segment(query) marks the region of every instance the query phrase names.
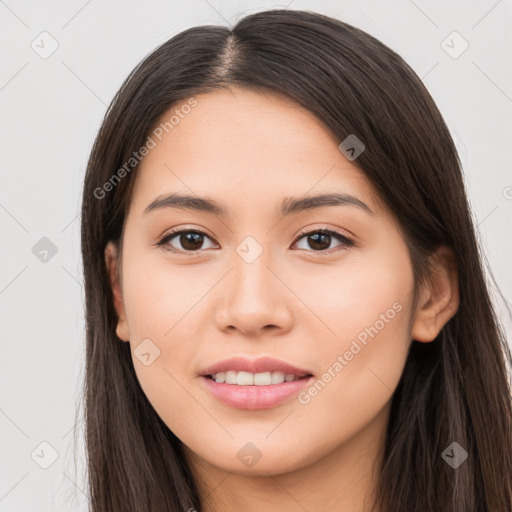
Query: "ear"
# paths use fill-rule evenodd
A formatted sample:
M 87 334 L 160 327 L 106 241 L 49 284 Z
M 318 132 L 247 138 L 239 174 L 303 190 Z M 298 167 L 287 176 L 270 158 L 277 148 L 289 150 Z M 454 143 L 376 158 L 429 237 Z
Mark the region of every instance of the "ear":
M 118 250 L 117 246 L 111 241 L 109 241 L 105 249 L 105 260 L 109 277 L 114 300 L 114 305 L 118 318 L 118 323 L 116 329 L 116 333 L 119 339 L 128 342 L 130 337 L 129 330 L 123 303 L 121 286 L 120 265 Z
M 423 285 L 416 311 L 411 334 L 412 339 L 421 342 L 431 342 L 436 338 L 443 327 L 457 312 L 459 305 L 459 296 L 458 275 L 456 261 L 453 251 L 449 247 L 442 246 L 432 256 L 433 269 L 430 282 Z

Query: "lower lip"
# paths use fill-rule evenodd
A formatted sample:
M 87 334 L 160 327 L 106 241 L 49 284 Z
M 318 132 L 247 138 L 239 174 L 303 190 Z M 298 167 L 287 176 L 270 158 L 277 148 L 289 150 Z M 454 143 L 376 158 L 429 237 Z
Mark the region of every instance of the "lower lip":
M 284 382 L 279 384 L 242 386 L 234 384 L 218 383 L 206 376 L 199 376 L 208 390 L 217 398 L 224 403 L 235 408 L 254 410 L 271 408 L 284 402 L 294 395 L 298 394 L 303 387 L 313 379 L 312 376 L 288 382 Z

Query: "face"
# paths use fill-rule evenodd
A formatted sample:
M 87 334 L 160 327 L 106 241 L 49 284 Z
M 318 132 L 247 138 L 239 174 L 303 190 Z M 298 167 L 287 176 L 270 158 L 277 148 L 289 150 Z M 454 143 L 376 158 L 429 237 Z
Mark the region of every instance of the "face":
M 196 457 L 223 470 L 249 474 L 277 474 L 306 467 L 350 442 L 381 419 L 385 423 L 392 393 L 401 377 L 411 339 L 413 275 L 408 250 L 393 214 L 381 205 L 363 173 L 337 149 L 339 142 L 313 114 L 283 96 L 235 88 L 196 96 L 197 105 L 158 140 L 139 166 L 122 238 L 121 274 L 113 283 L 119 320 L 117 336 L 131 345 L 134 367 L 142 388 L 159 416 Z M 200 199 L 214 202 L 219 210 L 200 209 L 159 200 L 171 194 L 190 195 L 200 207 Z M 300 208 L 302 199 L 325 194 L 339 194 L 341 199 Z M 235 357 L 245 359 L 218 367 L 220 383 L 202 375 L 209 367 Z M 105 254 L 112 273 L 114 249 L 110 243 Z M 259 367 L 250 364 L 267 357 Z

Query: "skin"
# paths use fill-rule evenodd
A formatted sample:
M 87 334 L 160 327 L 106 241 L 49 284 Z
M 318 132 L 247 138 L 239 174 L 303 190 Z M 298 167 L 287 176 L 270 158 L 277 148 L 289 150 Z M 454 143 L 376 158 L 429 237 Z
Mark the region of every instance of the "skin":
M 382 204 L 361 170 L 338 150 L 339 140 L 311 113 L 282 95 L 234 88 L 196 96 L 198 105 L 173 128 L 141 162 L 124 228 L 121 255 L 112 242 L 104 250 L 118 316 L 117 336 L 134 350 L 147 337 L 160 349 L 160 355 L 147 367 L 135 355 L 132 362 L 143 389 L 159 416 L 185 445 L 186 455 L 201 489 L 206 511 L 367 511 L 381 458 L 392 393 L 400 380 L 411 341 L 431 342 L 456 311 L 459 303 L 457 275 L 451 252 L 442 247 L 433 257 L 438 266 L 431 283 L 422 285 L 417 306 L 411 302 L 414 283 L 409 254 L 396 217 Z M 402 307 L 310 402 L 302 405 L 296 397 L 267 410 L 241 410 L 223 404 L 201 386 L 199 372 L 207 366 L 233 356 L 271 356 L 309 370 L 319 379 L 346 352 L 357 336 L 397 303 Z M 283 198 L 334 192 L 349 193 L 369 205 L 374 215 L 352 206 L 329 206 L 280 217 L 277 207 Z M 228 216 L 171 208 L 142 212 L 157 196 L 175 191 L 214 199 L 227 207 Z M 179 235 L 167 243 L 168 251 L 154 243 L 172 227 L 206 231 L 196 255 L 187 254 Z M 358 246 L 345 246 L 333 237 L 325 242 L 324 254 L 304 237 L 297 241 L 300 230 L 314 231 L 325 226 L 355 241 Z M 247 263 L 235 250 L 248 235 L 254 238 L 264 251 L 253 263 Z M 263 456 L 253 467 L 246 467 L 236 455 L 250 441 Z

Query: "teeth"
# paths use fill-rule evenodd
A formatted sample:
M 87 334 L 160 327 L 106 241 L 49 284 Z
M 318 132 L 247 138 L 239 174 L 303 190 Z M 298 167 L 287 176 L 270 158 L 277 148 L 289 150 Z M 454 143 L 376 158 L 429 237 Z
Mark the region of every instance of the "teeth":
M 226 380 L 226 373 L 224 372 L 219 372 L 213 376 L 215 381 L 219 383 L 224 383 Z
M 274 384 L 278 384 L 284 382 L 285 378 L 285 376 L 284 372 L 278 371 L 274 371 L 276 372 L 272 372 L 271 377 L 271 383 Z
M 296 375 L 290 374 L 286 374 L 280 371 L 256 373 L 257 374 L 243 371 L 239 372 L 233 371 L 229 371 L 225 372 L 220 372 L 212 375 L 213 380 L 218 383 L 234 384 L 243 386 L 254 385 L 263 385 L 280 384 L 280 383 L 293 381 L 299 379 Z

